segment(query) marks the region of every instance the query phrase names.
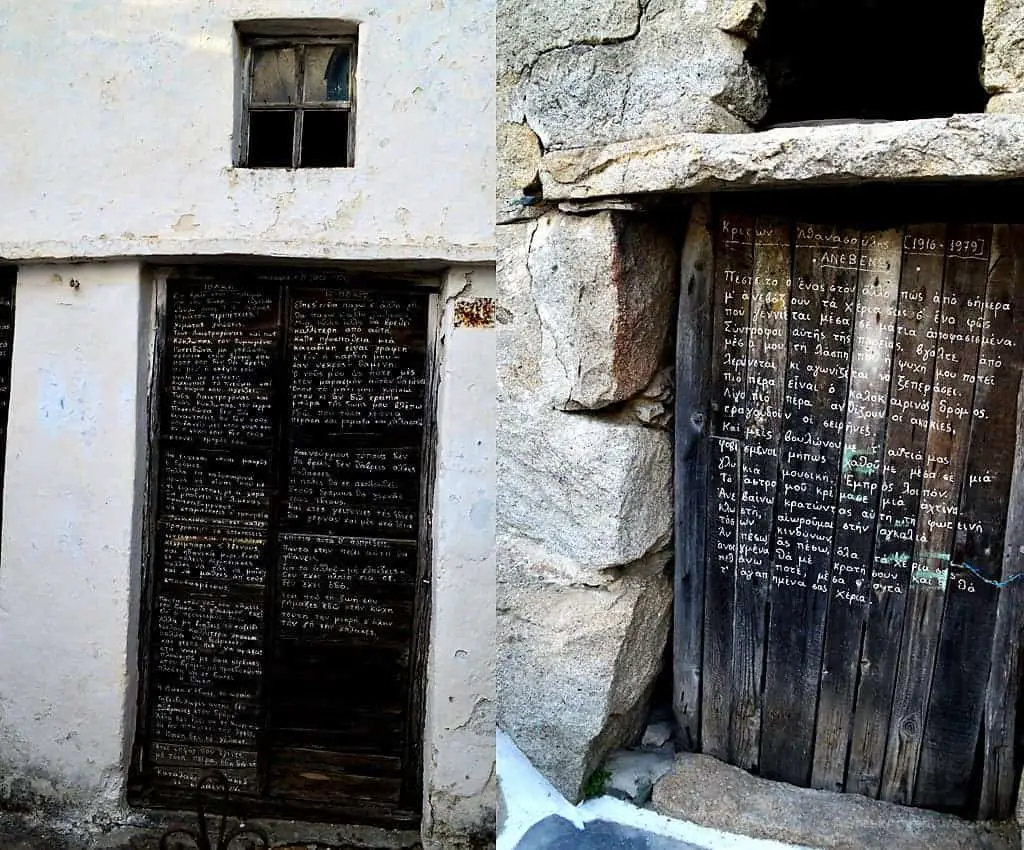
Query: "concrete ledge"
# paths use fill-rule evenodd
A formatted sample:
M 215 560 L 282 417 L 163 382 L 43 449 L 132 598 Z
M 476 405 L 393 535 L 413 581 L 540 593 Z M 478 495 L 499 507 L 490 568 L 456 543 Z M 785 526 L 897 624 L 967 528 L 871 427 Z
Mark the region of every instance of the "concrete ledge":
M 87 235 L 64 241 L 0 238 L 0 259 L 25 262 L 104 260 L 121 257 L 137 258 L 153 262 L 173 262 L 181 258 L 193 260 L 206 257 L 277 258 L 300 261 L 309 260 L 364 262 L 413 262 L 421 266 L 433 264 L 439 268 L 452 263 L 490 264 L 496 259 L 494 243 L 461 243 L 433 240 L 415 243 L 391 242 L 384 238 L 374 241 L 345 241 L 341 233 L 337 240 L 295 238 L 282 240 L 270 239 L 254 234 L 251 238 L 149 235 L 120 237 Z
M 1024 115 L 974 114 L 900 122 L 854 123 L 783 128 L 753 134 L 685 134 L 552 152 L 542 158 L 540 174 L 545 200 L 554 201 L 665 192 L 700 192 L 758 187 L 769 188 L 855 184 L 874 181 L 1004 180 L 1024 177 Z

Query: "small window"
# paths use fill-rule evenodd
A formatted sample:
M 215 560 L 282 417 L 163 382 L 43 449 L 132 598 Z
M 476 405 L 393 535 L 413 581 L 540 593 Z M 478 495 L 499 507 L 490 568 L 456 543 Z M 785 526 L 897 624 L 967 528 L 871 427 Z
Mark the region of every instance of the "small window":
M 330 37 L 321 36 L 279 37 L 255 36 L 240 27 L 243 40 L 243 111 L 239 165 L 251 168 L 338 168 L 353 166 L 354 106 L 355 34 Z

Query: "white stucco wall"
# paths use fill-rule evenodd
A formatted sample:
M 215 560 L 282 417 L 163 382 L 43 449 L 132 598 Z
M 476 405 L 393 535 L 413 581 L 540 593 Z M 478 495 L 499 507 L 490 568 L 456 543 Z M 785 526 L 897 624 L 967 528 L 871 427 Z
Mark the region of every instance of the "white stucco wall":
M 149 363 L 153 340 L 146 264 L 242 256 L 370 262 L 404 260 L 411 269 L 454 268 L 446 279 L 434 513 L 432 622 L 425 738 L 425 840 L 450 850 L 493 820 L 493 502 L 494 364 L 492 328 L 453 328 L 453 297 L 493 295 L 494 97 L 494 2 L 346 0 L 34 0 L 0 6 L 0 259 L 19 263 L 13 381 L 0 558 L 0 799 L 64 799 L 76 812 L 118 817 L 134 721 L 141 522 Z M 238 49 L 235 20 L 331 18 L 359 22 L 355 167 L 348 169 L 244 169 L 234 167 Z
M 138 262 L 22 266 L 16 292 L 14 358 L 0 565 L 0 808 L 8 797 L 19 803 L 64 802 L 76 823 L 93 811 L 116 819 L 121 808 L 136 707 L 136 655 L 142 559 L 140 541 L 146 454 L 149 373 L 153 342 L 151 288 Z M 494 827 L 494 452 L 495 410 L 494 327 L 456 327 L 455 306 L 495 296 L 493 266 L 456 266 L 445 275 L 441 298 L 433 504 L 431 621 L 424 738 L 424 841 L 429 850 L 459 850 Z
M 150 299 L 135 262 L 78 266 L 31 266 L 20 269 L 16 292 L 16 319 L 0 557 L 0 777 L 0 797 L 58 797 L 89 808 L 117 800 L 134 709 L 137 580 L 140 570 L 138 522 L 144 451 L 147 360 L 139 348 L 149 336 Z M 68 286 L 73 277 L 81 284 L 76 290 Z
M 437 451 L 433 514 L 433 565 L 432 614 L 424 756 L 426 776 L 425 823 L 434 834 L 429 850 L 457 850 L 457 835 L 483 835 L 483 827 L 493 827 L 496 791 L 494 770 L 495 686 L 495 430 L 496 404 L 495 331 L 492 324 L 484 327 L 456 326 L 453 317 L 458 303 L 495 298 L 495 269 L 471 266 L 450 271 L 442 292 L 443 315 L 437 405 Z
M 471 262 L 493 260 L 494 134 L 494 0 L 426 0 L 417 3 L 320 0 L 33 0 L 0 4 L 0 199 L 0 258 L 45 258 L 219 254 L 251 254 L 349 259 L 424 258 Z M 340 18 L 359 22 L 355 168 L 326 170 L 240 169 L 233 167 L 237 59 L 234 20 L 262 18 Z

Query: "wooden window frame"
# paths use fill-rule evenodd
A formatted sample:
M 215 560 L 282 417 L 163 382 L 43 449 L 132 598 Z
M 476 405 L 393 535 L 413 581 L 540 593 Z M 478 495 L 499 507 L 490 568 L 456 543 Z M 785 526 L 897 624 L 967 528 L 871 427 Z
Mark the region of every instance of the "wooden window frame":
M 292 169 L 309 168 L 301 164 L 302 137 L 305 112 L 344 112 L 348 115 L 345 166 L 318 166 L 314 168 L 353 168 L 355 164 L 356 82 L 356 69 L 358 57 L 358 39 L 356 34 L 332 36 L 268 36 L 248 35 L 243 32 L 240 36 L 242 40 L 241 83 L 241 112 L 239 158 L 238 166 L 242 168 L 288 168 Z M 344 101 L 306 101 L 304 96 L 305 52 L 309 46 L 347 46 L 350 54 L 348 73 L 349 100 Z M 294 49 L 296 53 L 296 101 L 292 103 L 264 103 L 254 107 L 252 100 L 252 81 L 254 49 Z M 289 166 L 249 166 L 251 113 L 255 112 L 290 112 L 294 114 L 291 161 Z
M 206 801 L 209 812 L 249 818 L 282 818 L 310 822 L 368 825 L 394 829 L 419 829 L 424 790 L 426 723 L 426 692 L 432 612 L 433 504 L 437 464 L 437 418 L 444 315 L 440 278 L 429 273 L 353 273 L 347 282 L 332 284 L 338 288 L 373 289 L 375 284 L 399 285 L 427 293 L 424 417 L 421 456 L 416 578 L 418 590 L 413 612 L 413 628 L 410 646 L 409 728 L 413 731 L 405 751 L 409 764 L 402 792 L 412 804 L 406 807 L 389 806 L 369 801 L 361 807 L 343 807 L 235 793 Z M 150 668 L 156 596 L 155 572 L 163 399 L 161 392 L 165 367 L 165 351 L 169 330 L 167 318 L 169 288 L 175 279 L 242 275 L 252 267 L 161 267 L 151 270 L 150 342 L 147 384 L 147 431 L 142 523 L 140 614 L 137 623 L 137 674 L 127 794 L 129 806 L 146 809 L 193 808 L 196 794 L 191 791 L 154 795 L 148 786 L 138 784 L 143 777 L 143 747 L 148 738 L 152 695 L 152 675 Z M 325 269 L 288 265 L 286 271 L 314 276 Z M 268 264 L 258 268 L 269 272 L 276 267 Z M 331 269 L 332 274 L 343 275 L 345 270 Z

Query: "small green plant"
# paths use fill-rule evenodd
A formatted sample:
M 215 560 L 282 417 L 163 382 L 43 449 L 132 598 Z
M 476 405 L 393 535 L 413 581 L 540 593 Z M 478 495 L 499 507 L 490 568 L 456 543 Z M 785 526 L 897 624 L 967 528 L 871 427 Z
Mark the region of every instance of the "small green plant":
M 603 795 L 608 781 L 611 777 L 611 772 L 600 768 L 589 777 L 584 786 L 584 795 L 585 799 L 589 799 L 599 797 Z

